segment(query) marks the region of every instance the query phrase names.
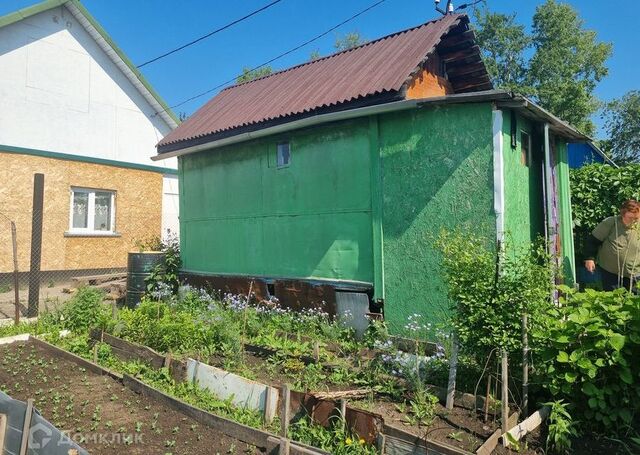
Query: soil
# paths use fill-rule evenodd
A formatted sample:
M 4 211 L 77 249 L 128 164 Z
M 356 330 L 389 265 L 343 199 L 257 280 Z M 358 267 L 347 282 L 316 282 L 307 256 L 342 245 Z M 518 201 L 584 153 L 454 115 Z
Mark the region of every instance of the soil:
M 67 430 L 73 439 L 92 454 L 190 454 L 237 454 L 258 453 L 257 449 L 194 421 L 154 400 L 135 393 L 111 377 L 97 375 L 70 361 L 58 357 L 41 347 L 28 342 L 16 342 L 0 346 L 0 387 L 14 398 L 25 401 L 29 398 L 35 398 L 35 408 L 48 420 L 61 430 Z
M 491 420 L 485 425 L 474 411 L 459 407 L 449 410 L 439 404 L 436 405 L 436 416 L 430 425 L 410 425 L 406 412 L 401 412 L 397 404 L 389 400 L 379 399 L 372 402 L 366 400 L 356 401 L 350 401 L 351 406 L 381 415 L 384 419 L 385 423 L 422 438 L 426 438 L 448 444 L 470 452 L 475 452 L 494 431 L 498 427 Z

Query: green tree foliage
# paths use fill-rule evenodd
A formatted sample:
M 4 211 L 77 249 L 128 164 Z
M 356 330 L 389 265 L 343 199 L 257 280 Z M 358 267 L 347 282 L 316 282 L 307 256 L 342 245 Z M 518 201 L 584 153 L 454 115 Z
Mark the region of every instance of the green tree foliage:
M 267 76 L 273 73 L 273 70 L 271 66 L 266 66 L 256 69 L 252 70 L 244 66 L 242 75 L 238 76 L 236 79 L 236 83 L 238 84 L 246 82 L 262 77 Z
M 366 43 L 367 40 L 361 36 L 359 32 L 350 32 L 342 36 L 338 35 L 334 44 L 334 47 L 338 52 L 350 49 Z
M 576 246 L 576 252 L 579 258 L 582 257 L 584 242 L 596 225 L 609 216 L 618 215 L 621 204 L 628 199 L 640 199 L 640 165 L 630 165 L 619 168 L 601 164 L 591 164 L 578 169 L 571 169 L 570 174 L 572 208 L 574 223 L 574 234 Z
M 309 56 L 309 61 L 313 61 L 318 59 L 321 58 L 320 50 L 316 49 L 312 51 Z
M 607 141 L 606 148 L 613 160 L 619 164 L 636 163 L 640 162 L 640 91 L 634 90 L 624 95 L 622 98 L 613 100 L 606 105 L 603 116 L 605 120 L 605 126 L 609 140 Z
M 496 87 L 515 91 L 530 96 L 542 106 L 587 134 L 593 134 L 595 129 L 590 117 L 599 108 L 599 103 L 593 92 L 598 82 L 607 75 L 608 70 L 605 63 L 612 51 L 611 44 L 597 41 L 596 32 L 584 29 L 584 22 L 571 5 L 548 0 L 543 4 L 538 6 L 533 18 L 532 34 L 528 35 L 522 25 L 515 22 L 515 16 L 489 12 L 485 9 L 476 10 L 476 23 L 478 39 L 489 71 Z M 531 58 L 526 58 L 532 50 Z
M 486 8 L 476 9 L 475 16 L 477 30 L 476 35 L 477 41 L 484 54 L 486 66 L 495 86 L 525 94 L 529 93 L 531 89 L 525 89 L 525 81 L 526 69 L 524 53 L 531 45 L 531 37 L 527 35 L 524 25 L 515 23 L 516 14 L 509 15 L 491 12 Z
M 554 0 L 548 0 L 542 5 L 537 7 L 533 20 L 533 43 L 535 52 L 531 60 L 528 75 L 529 84 L 535 88 L 535 96 L 542 106 L 588 134 L 593 134 L 595 129 L 590 117 L 599 108 L 599 102 L 593 93 L 598 82 L 609 73 L 605 63 L 612 51 L 611 43 L 598 42 L 594 31 L 584 29 L 584 22 L 573 7 L 564 3 L 559 3 Z

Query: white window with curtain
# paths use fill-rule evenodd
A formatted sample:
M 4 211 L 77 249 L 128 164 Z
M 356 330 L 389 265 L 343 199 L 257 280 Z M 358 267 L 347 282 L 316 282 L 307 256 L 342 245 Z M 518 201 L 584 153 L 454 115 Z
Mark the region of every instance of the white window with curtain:
M 74 234 L 105 235 L 115 234 L 115 191 L 71 187 L 71 193 L 69 227 L 69 233 Z

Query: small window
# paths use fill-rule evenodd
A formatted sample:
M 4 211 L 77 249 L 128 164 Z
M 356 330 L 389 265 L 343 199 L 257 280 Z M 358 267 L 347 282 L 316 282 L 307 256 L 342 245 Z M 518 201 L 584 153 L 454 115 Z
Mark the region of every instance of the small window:
M 526 131 L 521 131 L 521 163 L 525 166 L 530 166 L 532 158 L 531 155 L 531 136 Z
M 290 147 L 289 142 L 283 142 L 277 144 L 277 149 L 276 164 L 277 168 L 287 167 L 290 163 L 291 154 L 290 153 Z
M 104 234 L 114 233 L 115 211 L 115 192 L 111 191 L 79 188 L 72 188 L 71 192 L 70 219 L 70 226 L 69 231 L 73 233 Z

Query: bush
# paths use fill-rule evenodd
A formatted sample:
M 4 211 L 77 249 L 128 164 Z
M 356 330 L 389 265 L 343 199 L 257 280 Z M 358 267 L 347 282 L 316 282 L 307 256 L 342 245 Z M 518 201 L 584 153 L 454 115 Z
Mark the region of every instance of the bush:
M 519 351 L 522 341 L 522 315 L 526 312 L 529 317 L 529 327 L 534 327 L 543 322 L 544 309 L 550 304 L 551 286 L 551 265 L 543 245 L 517 249 L 507 243 L 497 255 L 491 241 L 466 232 L 444 233 L 438 238 L 438 245 L 443 254 L 443 267 L 448 287 L 449 299 L 452 303 L 452 321 L 461 343 L 467 353 L 475 355 L 479 363 L 483 363 L 489 352 L 495 348 L 504 348 L 511 352 Z
M 629 199 L 640 199 L 640 188 L 637 183 L 640 179 L 640 165 L 630 165 L 619 168 L 615 168 L 608 165 L 598 164 L 594 164 L 570 171 L 571 197 L 574 222 L 574 234 L 576 242 L 576 252 L 578 257 L 582 257 L 584 242 L 597 224 L 607 217 L 618 214 L 622 202 Z
M 81 287 L 77 292 L 69 301 L 62 310 L 62 325 L 67 329 L 76 332 L 82 332 L 94 327 L 105 328 L 110 318 L 110 310 L 102 304 L 104 296 L 104 292 L 96 288 L 86 287 Z
M 612 292 L 599 292 L 589 289 L 582 294 L 565 287 L 560 289 L 567 296 L 561 300 L 562 305 L 549 312 L 548 328 L 543 332 L 535 334 L 541 347 L 539 353 L 541 362 L 537 362 L 539 381 L 548 389 L 555 399 L 563 398 L 574 404 L 577 410 L 594 429 L 620 433 L 626 432 L 640 411 L 640 311 L 640 296 L 635 296 L 622 289 Z

